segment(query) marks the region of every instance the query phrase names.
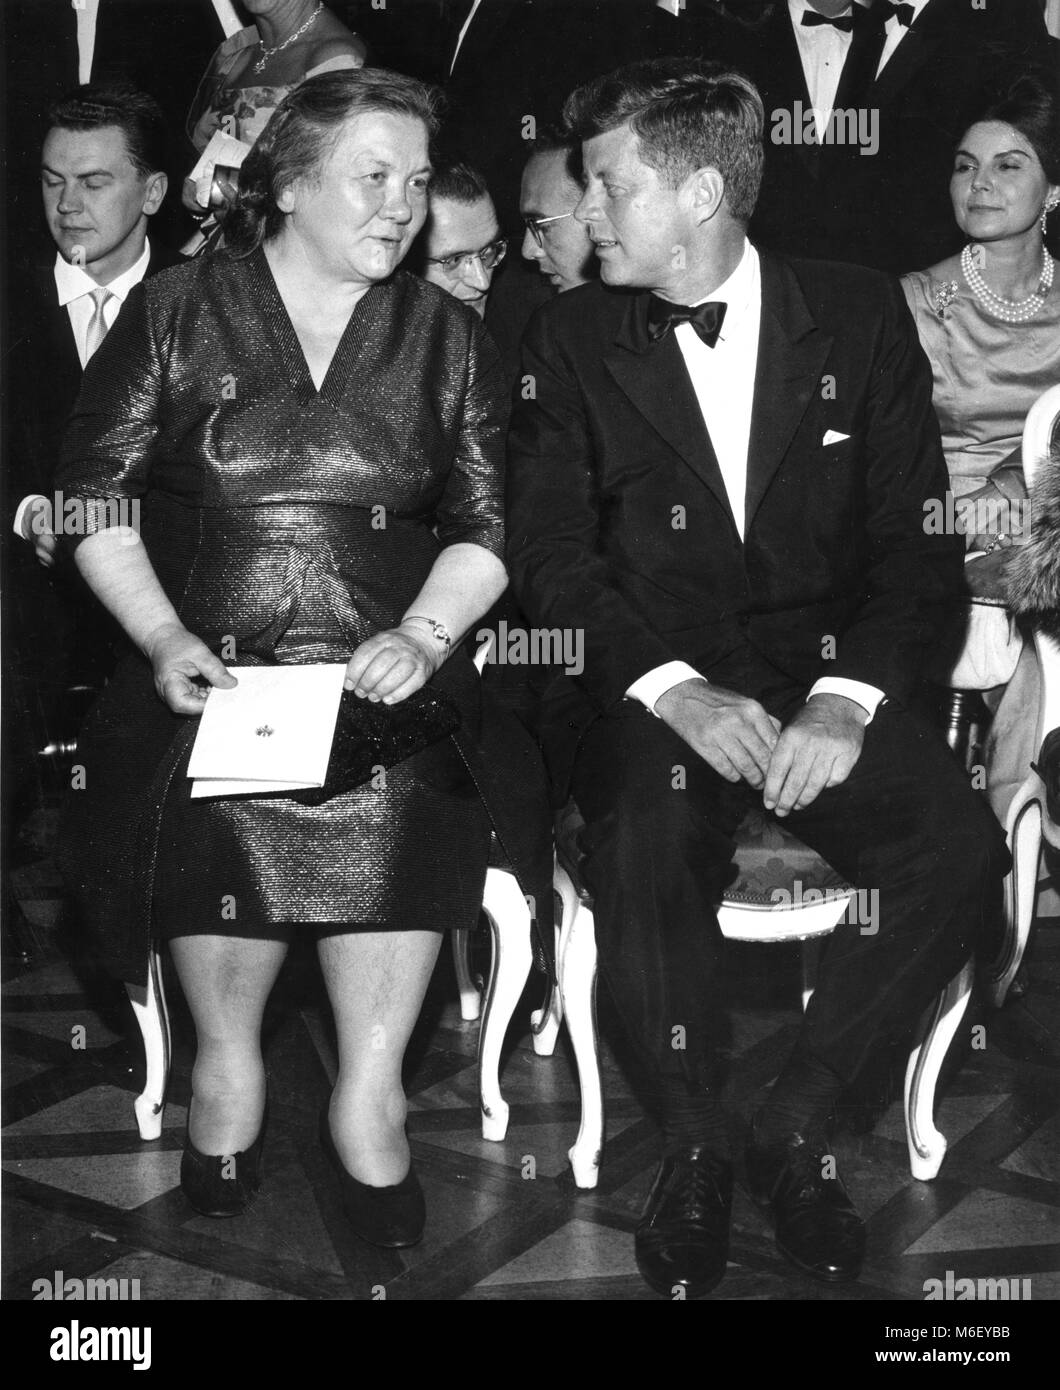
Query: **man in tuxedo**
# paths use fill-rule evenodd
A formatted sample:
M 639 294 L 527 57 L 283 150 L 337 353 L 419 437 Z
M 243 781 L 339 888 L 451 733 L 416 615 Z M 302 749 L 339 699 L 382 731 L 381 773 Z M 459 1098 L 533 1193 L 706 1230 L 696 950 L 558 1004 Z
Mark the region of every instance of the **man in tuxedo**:
M 849 0 L 785 0 L 761 23 L 747 52 L 746 67 L 762 94 L 766 117 L 765 164 L 762 188 L 750 230 L 757 244 L 785 254 L 865 263 L 872 237 L 861 186 L 874 175 L 879 147 L 878 115 L 871 106 L 869 94 L 884 41 L 882 21 Z
M 55 564 L 57 545 L 51 485 L 65 423 L 79 390 L 83 368 L 115 320 L 132 288 L 147 275 L 179 263 L 179 258 L 147 240 L 148 227 L 166 193 L 164 120 L 154 99 L 129 87 L 83 86 L 53 108 L 39 163 L 45 216 L 55 252 L 52 264 L 24 266 L 15 276 L 9 322 L 5 396 L 7 460 L 0 497 L 8 540 L 4 546 L 11 719 L 6 728 L 15 775 L 8 784 L 16 796 L 30 796 L 37 749 L 56 738 L 56 724 L 71 684 L 98 684 L 109 668 L 110 623 L 73 574 Z M 8 525 L 20 539 L 12 543 Z
M 663 1125 L 666 1148 L 635 1243 L 639 1268 L 653 1289 L 704 1293 L 724 1275 L 733 1174 L 720 1092 L 727 1029 L 717 906 L 731 875 L 734 831 L 750 807 L 765 807 L 858 887 L 878 891 L 876 921 L 837 927 L 792 1055 L 753 1122 L 746 1158 L 750 1190 L 774 1220 L 779 1250 L 810 1276 L 828 1281 L 857 1277 L 865 1230 L 826 1154 L 825 1124 L 835 1100 L 884 1038 L 901 1034 L 967 958 L 980 922 L 997 907 L 1006 855 L 999 831 L 940 739 L 909 708 L 920 662 L 961 579 L 961 538 L 924 534 L 924 500 L 943 496 L 948 482 L 931 402 L 932 377 L 897 285 L 855 266 L 761 256 L 745 236 L 761 174 L 764 111 L 746 77 L 706 63 L 663 60 L 631 65 L 573 94 L 566 115 L 582 146 L 586 189 L 576 211 L 595 245 L 603 281 L 559 296 L 536 314 L 524 341 L 523 376 L 534 384 L 515 401 L 509 440 L 510 564 L 515 593 L 533 623 L 582 635 L 585 669 L 550 686 L 543 711 L 544 746 L 560 801 L 570 787 L 584 818 L 585 878 L 594 895 L 601 971 L 641 1057 Z

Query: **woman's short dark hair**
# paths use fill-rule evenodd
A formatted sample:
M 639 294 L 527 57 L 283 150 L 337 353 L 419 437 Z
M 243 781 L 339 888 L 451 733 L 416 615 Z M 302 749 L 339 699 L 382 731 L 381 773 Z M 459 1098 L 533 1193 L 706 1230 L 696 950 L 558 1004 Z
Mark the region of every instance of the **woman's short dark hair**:
M 327 72 L 302 82 L 284 97 L 239 170 L 239 193 L 225 221 L 225 247 L 236 256 L 244 256 L 278 233 L 285 219 L 277 200 L 290 185 L 301 179 L 313 178 L 336 146 L 346 122 L 357 115 L 381 112 L 421 120 L 431 140 L 438 131 L 442 99 L 440 91 L 408 76 L 373 67 Z
M 168 139 L 163 113 L 154 98 L 128 84 L 83 85 L 53 105 L 48 112 L 49 127 L 77 131 L 90 131 L 113 127 L 122 130 L 131 163 L 142 177 L 166 170 Z
M 639 139 L 641 160 L 659 172 L 673 188 L 697 168 L 716 167 L 724 179 L 729 210 L 741 222 L 748 221 L 756 203 L 762 176 L 764 113 L 761 97 L 749 78 L 720 64 L 676 58 L 637 61 L 578 88 L 565 102 L 564 118 L 574 137 L 584 141 L 628 123 Z
M 1060 184 L 1060 117 L 1056 92 L 1036 76 L 1025 74 L 983 103 L 967 123 L 964 134 L 974 125 L 989 121 L 1003 123 L 1018 131 L 1028 142 L 1038 157 L 1049 183 Z

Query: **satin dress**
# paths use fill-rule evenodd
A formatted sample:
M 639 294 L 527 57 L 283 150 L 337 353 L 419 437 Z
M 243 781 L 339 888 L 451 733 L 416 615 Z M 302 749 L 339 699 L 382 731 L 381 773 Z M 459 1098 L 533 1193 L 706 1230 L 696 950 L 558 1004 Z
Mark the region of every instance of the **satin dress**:
M 1041 310 L 1026 323 L 1009 324 L 985 312 L 956 267 L 952 277 L 935 270 L 907 274 L 901 282 L 934 376 L 933 402 L 939 421 L 951 488 L 956 498 L 980 489 L 996 467 L 1007 461 L 1018 461 L 1026 415 L 1037 399 L 1060 380 L 1060 276 L 1055 276 L 1053 287 Z M 994 715 L 986 749 L 987 793 L 998 818 L 1003 822 L 1012 797 L 1022 784 L 1037 750 L 1032 747 L 1041 685 L 1034 647 L 1026 641 L 1011 682 L 985 694 Z
M 500 361 L 479 320 L 435 287 L 402 272 L 370 288 L 356 305 L 318 392 L 263 252 L 239 260 L 224 251 L 156 277 L 136 290 L 90 365 L 66 438 L 58 484 L 67 496 L 138 500 L 146 550 L 184 625 L 220 654 L 281 664 L 344 661 L 368 635 L 399 623 L 444 546 L 467 541 L 502 556 L 505 389 Z M 384 930 L 465 928 L 476 922 L 493 828 L 528 889 L 548 908 L 547 830 L 526 857 L 524 827 L 548 821 L 543 776 L 520 728 L 486 706 L 468 651 L 459 647 L 434 679 L 462 709 L 460 733 L 388 771 L 384 788 L 367 784 L 313 808 L 281 797 L 192 801 L 186 767 L 195 721 L 173 716 L 156 696 L 145 659 L 130 652 L 86 724 L 79 753 L 86 785 L 71 794 L 62 857 L 70 887 L 111 962 L 128 978 L 142 957 L 145 930 L 164 937 L 193 932 L 270 936 L 291 923 Z

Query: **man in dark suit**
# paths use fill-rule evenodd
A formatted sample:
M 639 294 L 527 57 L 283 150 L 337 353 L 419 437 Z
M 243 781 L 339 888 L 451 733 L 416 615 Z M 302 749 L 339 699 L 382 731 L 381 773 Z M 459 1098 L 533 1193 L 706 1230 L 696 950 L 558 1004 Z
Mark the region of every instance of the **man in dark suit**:
M 704 64 L 664 61 L 633 65 L 573 95 L 567 117 L 582 142 L 586 189 L 577 211 L 597 249 L 603 283 L 569 291 L 538 312 L 524 339 L 523 377 L 535 385 L 515 402 L 510 438 L 510 563 L 515 593 L 532 622 L 582 635 L 585 669 L 548 690 L 542 724 L 558 797 L 570 786 L 585 819 L 586 879 L 593 893 L 602 973 L 644 1063 L 662 1119 L 667 1147 L 636 1241 L 639 1268 L 654 1289 L 704 1293 L 725 1273 L 732 1174 L 719 1092 L 726 1035 L 717 906 L 730 876 L 734 831 L 748 808 L 764 805 L 857 886 L 878 892 L 876 922 L 841 925 L 829 942 L 795 1050 L 754 1123 L 746 1159 L 752 1193 L 771 1213 L 782 1253 L 823 1281 L 857 1276 L 865 1231 L 825 1153 L 824 1125 L 834 1102 L 882 1038 L 911 1027 L 936 990 L 965 962 L 981 919 L 998 904 L 1005 854 L 999 833 L 940 739 L 909 710 L 919 664 L 960 581 L 960 538 L 924 534 L 924 500 L 943 496 L 948 483 L 931 403 L 932 377 L 896 284 L 860 267 L 760 256 L 745 237 L 762 170 L 763 105 L 746 77 Z
M 791 255 L 862 263 L 869 245 L 861 185 L 874 174 L 879 146 L 878 116 L 868 100 L 884 40 L 882 20 L 851 0 L 787 0 L 774 9 L 754 32 L 754 42 L 748 46 L 746 68 L 762 95 L 766 116 L 765 164 L 762 188 L 750 230 L 757 245 Z
M 41 155 L 40 177 L 45 215 L 56 253 L 51 265 L 28 265 L 13 278 L 5 376 L 6 462 L 0 492 L 4 522 L 9 695 L 15 718 L 7 724 L 9 747 L 16 773 L 8 785 L 29 796 L 36 752 L 56 736 L 56 720 L 71 684 L 97 684 L 108 671 L 111 626 L 72 573 L 54 569 L 57 545 L 51 485 L 63 430 L 79 390 L 83 367 L 111 327 L 129 292 L 145 276 L 178 263 L 180 259 L 147 239 L 148 225 L 162 204 L 168 183 L 164 172 L 165 124 L 154 99 L 133 89 L 84 86 L 53 108 Z
M 15 261 L 33 255 L 37 190 L 39 182 L 37 136 L 50 108 L 76 85 L 126 83 L 152 93 L 162 109 L 168 131 L 173 132 L 162 167 L 177 188 L 195 155 L 183 134 L 190 99 L 222 33 L 210 0 L 54 0 L 5 0 L 0 6 L 8 168 L 9 253 Z M 169 199 L 157 216 L 155 232 L 176 246 L 188 236 L 191 226 L 177 199 Z

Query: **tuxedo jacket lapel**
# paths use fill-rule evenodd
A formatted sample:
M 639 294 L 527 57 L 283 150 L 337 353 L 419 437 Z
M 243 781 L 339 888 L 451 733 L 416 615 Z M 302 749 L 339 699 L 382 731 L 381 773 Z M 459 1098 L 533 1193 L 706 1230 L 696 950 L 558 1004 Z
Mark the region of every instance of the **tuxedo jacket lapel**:
M 820 390 L 822 372 L 833 343 L 832 337 L 818 330 L 795 277 L 784 263 L 761 252 L 762 309 L 748 456 L 745 519 L 745 534 L 749 534 L 757 511 L 788 450 L 796 430 L 815 392 Z
M 885 40 L 883 25 L 868 12 L 855 5 L 853 10 L 855 23 L 850 46 L 843 68 L 834 103 L 835 108 L 847 110 L 864 106 L 875 79 L 876 70 Z
M 656 343 L 648 337 L 646 325 L 647 293 L 630 297 L 623 325 L 616 337 L 614 350 L 605 356 L 604 365 L 620 388 L 643 417 L 709 489 L 724 509 L 731 514 L 721 471 L 680 348 L 672 331 Z
M 812 100 L 787 6 L 783 5 L 773 16 L 769 38 L 770 51 L 768 58 L 769 70 L 775 74 L 776 86 L 769 93 L 774 110 L 778 107 L 790 112 L 792 121 L 802 120 L 799 114 L 799 103 L 803 114 L 812 107 Z M 821 173 L 820 150 L 815 144 L 806 145 L 799 141 L 793 147 L 797 156 L 809 174 L 817 178 Z M 767 128 L 771 123 L 772 112 L 766 111 Z
M 871 88 L 871 100 L 880 105 L 890 103 L 908 84 L 943 41 L 942 35 L 933 31 L 933 26 L 918 27 L 914 22 Z
M 472 20 L 460 49 L 452 75 L 454 77 L 476 67 L 490 51 L 498 33 L 510 19 L 521 0 L 484 0 L 478 12 Z M 446 66 L 451 61 L 452 49 L 446 56 Z M 458 35 L 453 35 L 454 46 Z

